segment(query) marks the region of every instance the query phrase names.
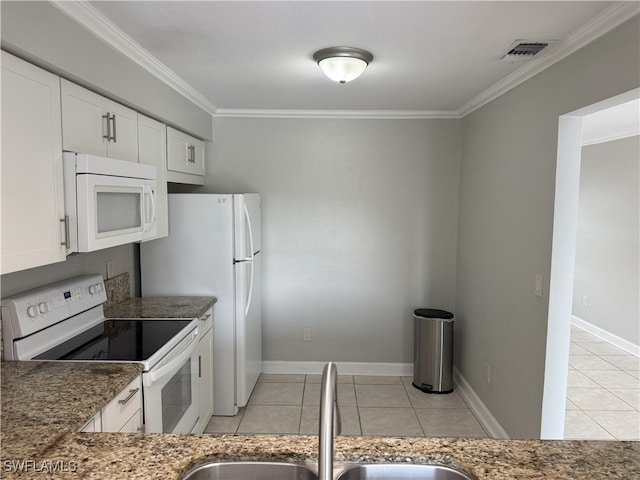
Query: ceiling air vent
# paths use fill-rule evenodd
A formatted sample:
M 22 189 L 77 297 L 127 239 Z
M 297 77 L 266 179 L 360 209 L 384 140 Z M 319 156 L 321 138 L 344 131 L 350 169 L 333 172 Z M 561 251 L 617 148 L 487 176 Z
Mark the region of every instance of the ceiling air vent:
M 505 60 L 527 60 L 532 58 L 550 45 L 551 41 L 533 41 L 517 40 L 512 44 L 501 58 Z

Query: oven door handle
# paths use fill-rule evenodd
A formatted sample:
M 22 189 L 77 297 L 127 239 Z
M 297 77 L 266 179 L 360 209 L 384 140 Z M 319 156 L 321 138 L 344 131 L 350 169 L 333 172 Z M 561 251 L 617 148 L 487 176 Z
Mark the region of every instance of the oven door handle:
M 149 378 L 151 383 L 156 381 L 168 373 L 174 370 L 185 362 L 193 353 L 195 351 L 196 341 L 198 334 L 198 329 L 196 329 L 189 335 L 189 339 L 186 345 L 167 363 L 156 369 L 152 368 L 149 372 Z

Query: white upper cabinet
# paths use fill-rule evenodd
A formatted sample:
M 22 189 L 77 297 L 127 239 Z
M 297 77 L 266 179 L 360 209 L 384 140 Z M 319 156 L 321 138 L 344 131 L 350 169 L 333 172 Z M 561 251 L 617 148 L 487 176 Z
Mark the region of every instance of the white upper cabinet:
M 3 51 L 2 55 L 1 110 L 1 257 L 0 272 L 4 274 L 65 260 L 65 223 L 62 162 L 60 78 Z
M 204 184 L 205 170 L 205 144 L 204 142 L 171 127 L 167 127 L 167 157 L 168 181 L 174 182 L 185 183 Z
M 168 234 L 168 207 L 167 184 L 166 126 L 162 123 L 138 113 L 138 134 L 139 162 L 142 163 L 155 166 L 157 174 L 156 181 L 155 210 L 156 214 L 157 234 L 154 238 L 166 237 Z
M 136 162 L 138 161 L 138 131 L 137 112 L 69 81 L 61 78 L 63 146 L 64 150 L 91 154 Z

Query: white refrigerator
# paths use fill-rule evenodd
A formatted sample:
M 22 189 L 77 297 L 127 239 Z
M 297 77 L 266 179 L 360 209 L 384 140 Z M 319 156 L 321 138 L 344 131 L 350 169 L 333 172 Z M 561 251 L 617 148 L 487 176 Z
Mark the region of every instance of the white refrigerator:
M 246 404 L 262 370 L 261 257 L 261 203 L 259 194 L 170 194 L 168 199 L 169 215 L 169 236 L 140 244 L 141 287 L 143 296 L 214 296 L 218 299 L 214 307 L 214 349 L 213 353 L 214 391 L 214 415 L 234 415 Z

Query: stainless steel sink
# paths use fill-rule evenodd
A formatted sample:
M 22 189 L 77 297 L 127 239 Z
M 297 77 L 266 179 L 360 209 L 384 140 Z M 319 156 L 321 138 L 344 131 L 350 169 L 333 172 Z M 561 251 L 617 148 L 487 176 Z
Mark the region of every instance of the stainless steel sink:
M 336 476 L 336 480 L 472 480 L 472 478 L 463 473 L 445 466 L 435 465 L 413 464 L 353 464 L 344 466 L 343 470 Z
M 187 472 L 182 478 L 182 480 L 318 480 L 317 474 L 312 470 L 300 464 L 281 463 L 271 462 L 218 462 L 205 464 L 196 467 Z
M 190 470 L 183 476 L 181 480 L 319 480 L 315 470 L 302 464 L 267 462 L 211 462 L 196 467 Z M 437 465 L 411 464 L 335 464 L 335 480 L 474 480 L 463 473 L 448 467 Z

